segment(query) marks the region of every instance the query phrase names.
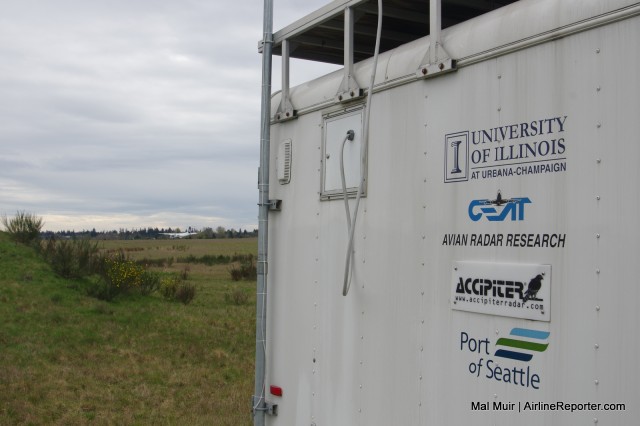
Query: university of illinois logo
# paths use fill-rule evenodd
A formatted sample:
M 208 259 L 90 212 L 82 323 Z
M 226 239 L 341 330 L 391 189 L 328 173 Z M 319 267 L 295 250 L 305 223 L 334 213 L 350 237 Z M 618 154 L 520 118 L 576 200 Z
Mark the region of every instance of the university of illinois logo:
M 445 135 L 445 183 L 452 182 L 469 181 L 469 166 L 468 162 L 469 154 L 469 131 Z

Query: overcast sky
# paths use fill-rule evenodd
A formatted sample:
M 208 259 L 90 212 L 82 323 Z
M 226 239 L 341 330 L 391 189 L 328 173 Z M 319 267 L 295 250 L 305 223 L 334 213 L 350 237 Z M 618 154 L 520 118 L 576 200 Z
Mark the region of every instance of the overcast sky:
M 44 218 L 46 230 L 91 229 L 104 230 L 147 227 L 210 227 L 257 228 L 257 169 L 259 164 L 261 59 L 256 46 L 262 35 L 263 1 L 179 0 L 0 0 L 0 213 L 10 217 L 22 209 Z M 274 0 L 274 31 L 323 6 L 330 0 Z M 292 65 L 292 85 L 298 84 L 334 68 L 299 62 Z M 274 57 L 273 91 L 280 89 L 279 57 Z

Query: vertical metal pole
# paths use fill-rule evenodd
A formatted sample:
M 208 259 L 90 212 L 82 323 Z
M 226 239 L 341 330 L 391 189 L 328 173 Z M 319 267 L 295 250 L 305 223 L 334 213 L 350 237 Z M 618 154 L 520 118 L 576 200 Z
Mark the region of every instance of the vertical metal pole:
M 344 77 L 343 81 L 346 82 L 346 86 L 342 90 L 347 92 L 350 88 L 350 83 L 354 73 L 354 64 L 353 51 L 354 47 L 353 40 L 354 15 L 353 11 L 350 7 L 346 7 L 344 13 Z
M 435 64 L 438 59 L 439 54 L 438 50 L 440 47 L 441 41 L 440 37 L 441 27 L 441 0 L 430 0 L 430 54 L 429 63 Z
M 260 163 L 258 181 L 259 191 L 258 244 L 256 304 L 256 345 L 255 368 L 255 386 L 252 404 L 253 406 L 254 426 L 264 426 L 266 406 L 265 399 L 266 349 L 266 326 L 268 235 L 269 191 L 270 120 L 271 110 L 271 81 L 273 36 L 272 32 L 273 20 L 273 0 L 264 0 L 263 32 L 262 75 L 261 120 Z
M 281 53 L 282 65 L 281 67 L 282 71 L 282 92 L 281 99 L 285 102 L 289 100 L 290 78 L 289 80 L 290 62 L 290 46 L 289 41 L 285 39 L 281 44 L 282 55 Z

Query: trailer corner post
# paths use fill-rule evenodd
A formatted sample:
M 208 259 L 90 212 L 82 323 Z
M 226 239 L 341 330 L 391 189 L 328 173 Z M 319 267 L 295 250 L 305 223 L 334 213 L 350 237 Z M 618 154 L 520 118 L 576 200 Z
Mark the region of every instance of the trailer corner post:
M 441 0 L 429 0 L 429 28 L 430 44 L 427 53 L 423 59 L 421 64 L 416 72 L 416 77 L 421 78 L 428 78 L 448 72 L 456 71 L 456 61 L 449 55 L 444 46 L 441 38 L 442 16 L 442 11 Z
M 267 284 L 268 236 L 269 194 L 270 128 L 271 100 L 271 82 L 273 35 L 273 0 L 264 0 L 263 30 L 261 114 L 260 166 L 258 179 L 259 195 L 258 251 L 257 266 L 256 311 L 256 345 L 255 368 L 255 386 L 252 401 L 252 407 L 254 426 L 263 426 L 265 422 L 265 415 L 268 408 L 265 400 L 266 394 L 265 387 L 266 365 L 266 318 Z

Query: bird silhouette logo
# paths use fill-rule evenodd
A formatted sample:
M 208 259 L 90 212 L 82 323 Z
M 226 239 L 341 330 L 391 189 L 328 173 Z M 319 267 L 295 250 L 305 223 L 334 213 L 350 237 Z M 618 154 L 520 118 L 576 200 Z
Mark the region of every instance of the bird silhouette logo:
M 523 303 L 525 303 L 529 300 L 541 300 L 536 298 L 537 293 L 541 289 L 544 273 L 537 275 L 531 279 L 529 283 L 526 291 L 523 298 Z

